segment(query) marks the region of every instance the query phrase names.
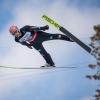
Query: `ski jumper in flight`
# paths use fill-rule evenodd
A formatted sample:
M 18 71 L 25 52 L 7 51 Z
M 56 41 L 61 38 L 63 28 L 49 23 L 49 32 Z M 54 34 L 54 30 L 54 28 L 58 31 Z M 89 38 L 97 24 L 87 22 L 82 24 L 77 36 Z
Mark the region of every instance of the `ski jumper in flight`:
M 49 66 L 55 67 L 55 64 L 52 59 L 50 55 L 45 49 L 42 44 L 44 41 L 54 40 L 56 39 L 68 41 L 73 42 L 72 40 L 65 35 L 59 34 L 53 34 L 45 32 L 45 30 L 48 30 L 49 28 L 49 26 L 48 25 L 41 27 L 27 25 L 21 28 L 19 28 L 15 25 L 12 25 L 9 30 L 10 33 L 15 37 L 15 41 L 30 48 L 31 50 L 33 46 L 42 56 L 45 60 L 46 62 L 47 63 L 43 66 L 41 67 L 51 67 Z

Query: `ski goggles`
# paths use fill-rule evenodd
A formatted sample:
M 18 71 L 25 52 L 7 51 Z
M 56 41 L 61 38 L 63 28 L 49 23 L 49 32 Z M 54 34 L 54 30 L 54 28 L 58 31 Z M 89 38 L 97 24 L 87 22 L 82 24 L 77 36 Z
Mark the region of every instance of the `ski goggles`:
M 14 37 L 16 33 L 19 33 L 19 30 L 15 30 L 17 31 L 11 33 Z

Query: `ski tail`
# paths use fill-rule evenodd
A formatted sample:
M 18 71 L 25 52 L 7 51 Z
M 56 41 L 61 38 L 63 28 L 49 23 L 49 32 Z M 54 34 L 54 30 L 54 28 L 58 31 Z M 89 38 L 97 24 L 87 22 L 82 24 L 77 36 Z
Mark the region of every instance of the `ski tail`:
M 66 29 L 55 21 L 49 17 L 45 15 L 43 15 L 42 18 L 43 19 L 56 28 L 62 32 L 70 38 L 79 45 L 85 50 L 89 53 L 91 53 L 92 49 L 91 51 L 91 48 L 81 41 L 76 37 L 72 34 Z

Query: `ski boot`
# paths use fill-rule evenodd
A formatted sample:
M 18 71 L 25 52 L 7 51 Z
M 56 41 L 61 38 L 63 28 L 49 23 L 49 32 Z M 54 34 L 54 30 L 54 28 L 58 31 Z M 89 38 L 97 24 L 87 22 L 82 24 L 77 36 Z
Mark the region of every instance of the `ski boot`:
M 55 65 L 51 65 L 47 63 L 44 65 L 40 67 L 55 67 Z

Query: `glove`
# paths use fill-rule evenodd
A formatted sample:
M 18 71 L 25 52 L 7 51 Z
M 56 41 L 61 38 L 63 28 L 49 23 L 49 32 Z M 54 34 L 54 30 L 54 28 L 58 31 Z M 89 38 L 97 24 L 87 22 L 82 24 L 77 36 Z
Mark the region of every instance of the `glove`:
M 43 27 L 40 27 L 40 29 L 44 31 L 49 29 L 49 26 L 47 25 Z
M 48 25 L 44 26 L 46 31 L 47 30 L 49 29 L 49 26 Z
M 28 45 L 27 47 L 31 49 L 33 49 L 32 46 Z

